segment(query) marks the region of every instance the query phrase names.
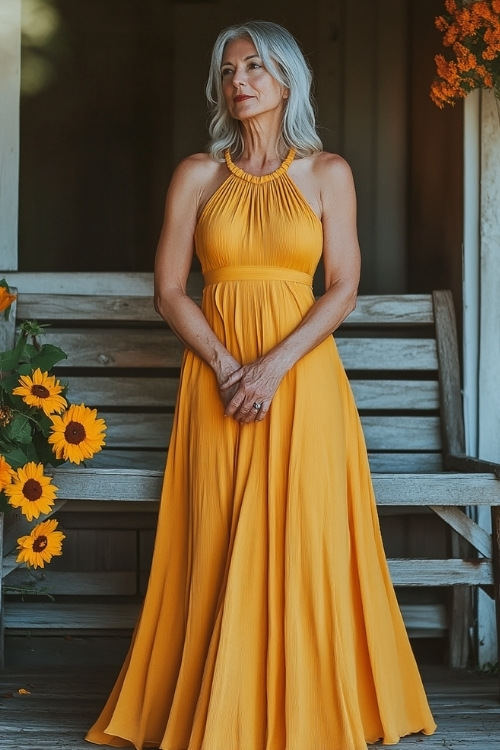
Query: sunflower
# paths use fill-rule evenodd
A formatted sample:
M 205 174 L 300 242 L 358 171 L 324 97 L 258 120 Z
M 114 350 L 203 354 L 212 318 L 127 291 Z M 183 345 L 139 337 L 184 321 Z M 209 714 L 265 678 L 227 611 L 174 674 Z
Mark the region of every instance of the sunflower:
M 52 424 L 52 433 L 47 440 L 53 445 L 52 449 L 58 459 L 68 460 L 73 463 L 77 464 L 86 459 L 91 458 L 96 452 L 100 451 L 104 443 L 106 425 L 103 419 L 97 417 L 97 410 L 88 408 L 83 404 L 78 405 L 72 405 L 60 416 L 55 415 L 51 416 Z
M 14 472 L 10 466 L 5 459 L 4 456 L 0 455 L 0 491 L 4 490 L 10 483 L 14 474 Z
M 45 564 L 49 562 L 53 556 L 58 556 L 62 554 L 62 542 L 65 536 L 61 531 L 55 531 L 58 525 L 58 521 L 54 519 L 49 519 L 35 526 L 29 535 L 18 538 L 18 547 L 19 553 L 16 561 L 19 563 L 24 563 L 29 567 L 39 567 L 43 568 Z
M 29 462 L 23 467 L 14 472 L 12 483 L 8 484 L 5 489 L 9 504 L 16 508 L 20 508 L 28 521 L 39 517 L 41 513 L 49 513 L 54 504 L 54 499 L 58 488 L 51 484 L 51 478 L 43 475 L 43 463 Z
M 7 309 L 12 303 L 16 299 L 17 295 L 11 294 L 8 289 L 3 286 L 0 286 L 0 312 Z
M 13 389 L 12 393 L 22 397 L 26 404 L 42 409 L 47 416 L 55 412 L 62 412 L 67 406 L 67 402 L 65 398 L 59 395 L 63 388 L 54 376 L 49 376 L 47 372 L 43 372 L 38 368 L 33 372 L 32 377 L 23 375 L 19 378 L 20 385 Z

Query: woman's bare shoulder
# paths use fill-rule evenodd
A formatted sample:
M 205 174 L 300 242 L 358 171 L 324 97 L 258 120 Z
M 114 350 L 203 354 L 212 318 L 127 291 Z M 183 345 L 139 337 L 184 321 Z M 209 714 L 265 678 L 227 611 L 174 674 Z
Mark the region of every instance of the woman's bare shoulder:
M 195 153 L 182 159 L 177 166 L 174 172 L 173 179 L 178 180 L 187 180 L 204 183 L 208 180 L 212 179 L 217 173 L 223 169 L 223 164 L 214 160 L 209 154 L 203 153 Z

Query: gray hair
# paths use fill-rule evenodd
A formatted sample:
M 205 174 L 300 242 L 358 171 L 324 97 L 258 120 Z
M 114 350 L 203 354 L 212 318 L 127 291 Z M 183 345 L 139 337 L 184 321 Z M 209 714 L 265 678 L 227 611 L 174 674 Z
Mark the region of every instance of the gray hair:
M 295 149 L 298 156 L 305 156 L 322 151 L 322 143 L 316 131 L 314 106 L 311 94 L 312 75 L 309 65 L 293 36 L 284 28 L 276 23 L 265 21 L 252 21 L 239 25 L 233 25 L 223 30 L 218 36 L 213 48 L 206 93 L 211 113 L 209 128 L 210 140 L 207 150 L 214 159 L 222 162 L 226 148 L 234 156 L 239 156 L 243 148 L 243 143 L 240 125 L 228 112 L 223 95 L 221 69 L 224 51 L 228 42 L 241 38 L 249 38 L 253 43 L 267 70 L 280 84 L 288 89 L 289 94 L 286 100 L 283 117 L 280 150 L 284 152 L 291 148 Z

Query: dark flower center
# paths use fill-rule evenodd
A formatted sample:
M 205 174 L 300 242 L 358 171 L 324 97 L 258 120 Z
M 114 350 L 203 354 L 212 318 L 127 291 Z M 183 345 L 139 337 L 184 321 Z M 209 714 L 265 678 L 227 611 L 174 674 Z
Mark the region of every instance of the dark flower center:
M 71 444 L 77 445 L 82 442 L 86 438 L 86 434 L 84 426 L 80 422 L 70 421 L 67 426 L 64 433 L 66 441 Z
M 36 552 L 41 552 L 47 547 L 48 541 L 46 536 L 43 535 L 36 538 L 33 544 L 33 551 Z
M 31 389 L 31 393 L 35 396 L 43 399 L 49 397 L 50 393 L 48 389 L 44 386 L 39 384 L 34 384 Z
M 42 493 L 42 487 L 40 483 L 36 480 L 31 478 L 27 480 L 23 487 L 23 494 L 25 498 L 31 501 L 36 501 L 41 497 Z

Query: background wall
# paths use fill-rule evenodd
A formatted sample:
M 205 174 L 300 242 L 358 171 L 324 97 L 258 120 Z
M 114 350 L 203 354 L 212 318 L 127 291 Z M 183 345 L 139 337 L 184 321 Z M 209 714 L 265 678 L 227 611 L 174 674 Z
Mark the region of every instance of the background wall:
M 152 0 L 37 0 L 37 7 L 45 10 L 45 34 L 29 16 L 34 0 L 23 0 L 25 12 L 23 57 L 24 89 L 21 112 L 20 270 L 151 271 L 168 180 L 176 163 L 185 155 L 205 148 L 207 117 L 204 88 L 211 46 L 220 28 L 249 18 L 249 7 L 240 0 L 204 2 Z M 294 4 L 284 0 L 254 0 L 250 15 L 283 23 L 298 38 L 315 71 L 319 127 L 326 149 L 344 154 L 353 168 L 359 200 L 359 231 L 363 255 L 362 292 L 422 292 L 438 287 L 452 287 L 459 304 L 461 272 L 461 109 L 438 111 L 427 96 L 434 72 L 432 55 L 440 49 L 440 37 L 432 22 L 441 9 L 441 0 L 310 0 Z

